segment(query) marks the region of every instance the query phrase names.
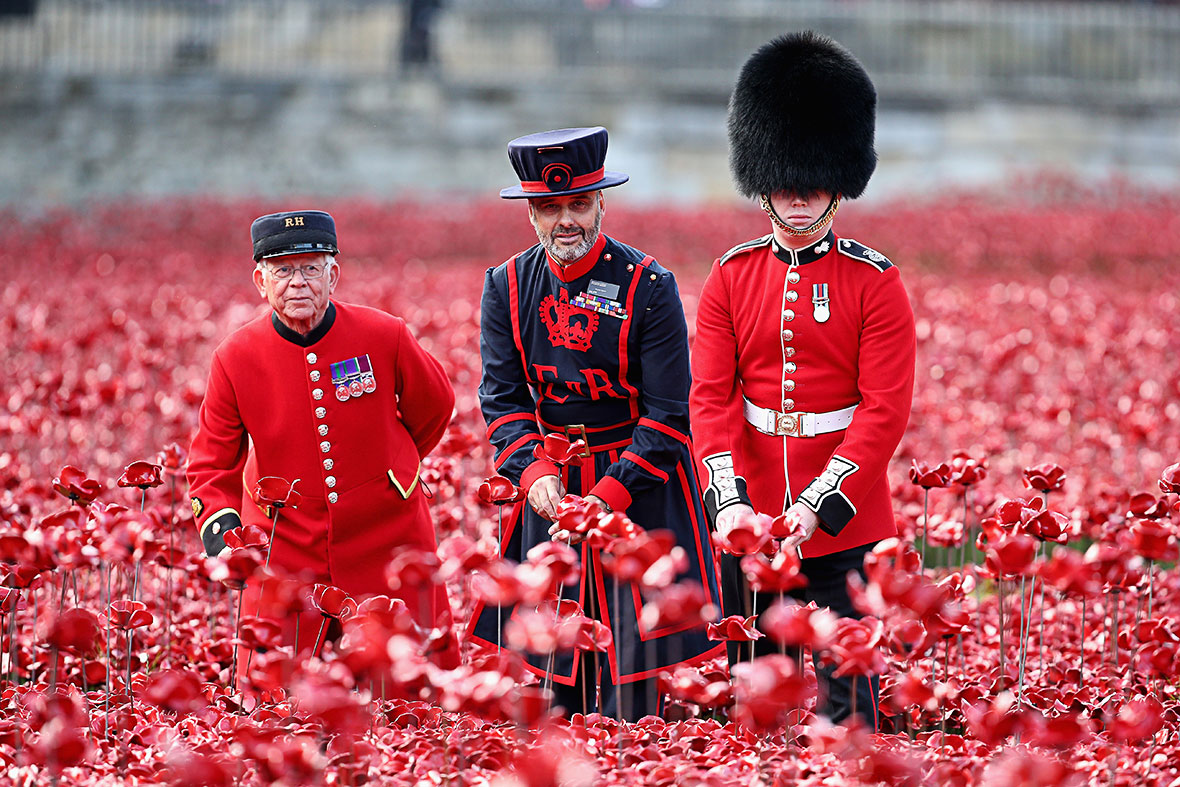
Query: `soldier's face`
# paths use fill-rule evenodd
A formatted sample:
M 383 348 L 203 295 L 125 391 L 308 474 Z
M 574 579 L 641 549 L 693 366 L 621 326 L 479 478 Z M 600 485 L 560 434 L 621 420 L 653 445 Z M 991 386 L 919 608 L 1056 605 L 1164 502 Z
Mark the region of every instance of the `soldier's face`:
M 301 333 L 306 333 L 317 325 L 325 313 L 332 293 L 339 278 L 339 269 L 330 255 L 319 253 L 290 255 L 264 261 L 263 269 L 255 268 L 254 281 L 261 295 L 265 298 L 284 324 Z M 323 275 L 317 278 L 308 278 L 301 270 L 308 265 L 319 265 L 323 270 Z M 275 274 L 274 268 L 289 267 L 295 270 L 288 278 L 281 278 Z
M 797 229 L 803 229 L 810 226 L 820 218 L 828 208 L 832 198 L 831 193 L 822 191 L 807 195 L 800 195 L 788 192 L 782 192 L 771 195 L 771 203 L 779 217 L 788 225 Z
M 529 200 L 529 215 L 540 242 L 552 257 L 561 262 L 570 263 L 579 260 L 593 247 L 599 236 L 602 217 L 604 213 L 604 199 L 601 191 L 557 197 L 533 198 Z

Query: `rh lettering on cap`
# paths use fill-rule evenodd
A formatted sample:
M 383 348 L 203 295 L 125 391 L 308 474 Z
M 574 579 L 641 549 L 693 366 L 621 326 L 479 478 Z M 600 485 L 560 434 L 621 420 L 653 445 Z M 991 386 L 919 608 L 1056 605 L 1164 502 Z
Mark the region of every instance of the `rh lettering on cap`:
M 287 217 L 285 220 L 285 227 L 298 226 L 304 226 L 304 216 L 297 216 L 295 217 Z

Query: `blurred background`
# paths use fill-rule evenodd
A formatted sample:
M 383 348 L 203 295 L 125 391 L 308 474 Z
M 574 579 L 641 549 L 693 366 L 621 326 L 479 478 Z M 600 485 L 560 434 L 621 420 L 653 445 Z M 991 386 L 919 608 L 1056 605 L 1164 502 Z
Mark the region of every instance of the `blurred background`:
M 0 0 L 0 204 L 16 210 L 100 199 L 194 195 L 268 200 L 300 197 L 489 198 L 513 180 L 504 149 L 509 138 L 550 127 L 602 124 L 611 130 L 610 167 L 633 175 L 617 199 L 639 203 L 694 204 L 735 201 L 726 163 L 725 106 L 740 64 L 757 47 L 779 33 L 808 27 L 830 34 L 860 57 L 879 86 L 878 171 L 863 200 L 868 203 L 953 190 L 1013 189 L 1047 172 L 1086 184 L 1119 182 L 1173 191 L 1180 180 L 1180 5 L 1174 2 L 1031 2 L 859 0 L 182 0 Z

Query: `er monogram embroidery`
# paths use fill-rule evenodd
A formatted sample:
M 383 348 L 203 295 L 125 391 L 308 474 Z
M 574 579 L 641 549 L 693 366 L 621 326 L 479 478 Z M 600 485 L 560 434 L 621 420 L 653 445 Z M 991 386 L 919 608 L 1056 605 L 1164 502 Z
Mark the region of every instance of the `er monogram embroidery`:
M 566 347 L 570 349 L 584 352 L 589 350 L 592 337 L 598 326 L 599 320 L 598 314 L 570 303 L 568 293 L 563 289 L 558 292 L 560 300 L 551 295 L 545 297 L 540 303 L 540 316 L 548 331 L 548 339 L 554 347 Z

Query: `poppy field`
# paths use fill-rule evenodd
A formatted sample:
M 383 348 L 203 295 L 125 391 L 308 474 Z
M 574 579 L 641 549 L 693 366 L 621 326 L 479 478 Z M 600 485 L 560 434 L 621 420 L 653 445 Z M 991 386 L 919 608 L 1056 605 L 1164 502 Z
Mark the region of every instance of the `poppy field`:
M 204 559 L 187 500 L 183 468 L 214 346 L 266 307 L 250 282 L 249 222 L 258 214 L 303 205 L 182 200 L 1 213 L 0 272 L 0 760 L 3 783 L 563 785 L 910 785 L 1180 785 L 1180 582 L 1176 570 L 1180 499 L 1180 195 L 1141 194 L 1115 183 L 1093 191 L 1043 177 L 994 194 L 845 206 L 836 219 L 836 234 L 866 242 L 899 265 L 915 311 L 919 371 L 910 425 L 890 469 L 900 539 L 879 544 L 852 590 L 864 619 L 836 619 L 828 611 L 779 602 L 759 620 L 727 617 L 676 580 L 678 558 L 655 523 L 634 522 L 571 501 L 560 524 L 602 548 L 610 576 L 640 585 L 652 626 L 697 622 L 717 641 L 771 637 L 783 650 L 727 673 L 723 661 L 664 675 L 669 716 L 627 723 L 595 714 L 554 715 L 544 683 L 525 672 L 517 651 L 610 650 L 612 633 L 558 594 L 579 570 L 572 550 L 554 542 L 516 566 L 496 556 L 497 523 L 519 491 L 494 473 L 479 407 L 479 302 L 484 270 L 536 241 L 522 206 L 493 200 L 419 202 L 321 201 L 337 219 L 343 276 L 335 297 L 399 314 L 450 375 L 457 397 L 452 427 L 423 467 L 439 539 L 437 554 L 398 554 L 387 571 L 391 584 L 445 582 L 460 633 L 475 601 L 521 605 L 499 653 L 462 643 L 463 665 L 444 670 L 429 659 L 446 637 L 417 627 L 400 600 L 347 598 L 335 588 L 285 577 L 275 616 L 312 608 L 344 635 L 305 659 L 280 644 L 275 623 L 237 614 L 241 589 L 267 575 L 268 532 L 251 527 L 230 534 L 227 559 Z M 766 218 L 752 207 L 620 207 L 610 202 L 602 231 L 650 253 L 676 274 L 691 333 L 698 293 L 714 257 L 767 231 Z M 822 689 L 799 649 L 813 652 L 848 675 L 881 674 L 880 732 L 831 724 L 811 712 Z M 799 583 L 797 561 L 776 549 L 784 522 L 755 516 L 716 546 L 738 555 L 757 592 L 780 593 Z M 296 478 L 250 490 L 281 527 L 283 506 L 299 505 Z M 559 463 L 571 448 L 553 439 L 541 449 Z

